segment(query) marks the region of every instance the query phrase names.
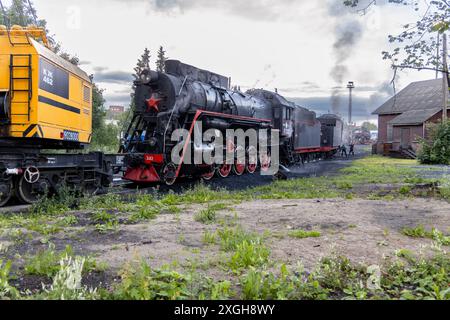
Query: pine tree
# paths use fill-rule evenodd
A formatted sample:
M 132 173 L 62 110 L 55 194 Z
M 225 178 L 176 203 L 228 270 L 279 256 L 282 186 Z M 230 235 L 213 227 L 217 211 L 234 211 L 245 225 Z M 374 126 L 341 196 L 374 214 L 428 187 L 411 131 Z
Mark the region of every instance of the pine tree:
M 166 56 L 166 52 L 163 47 L 164 46 L 160 46 L 160 47 L 157 54 L 157 59 L 156 63 L 157 71 L 160 72 L 165 72 L 165 63 L 167 59 Z
M 139 81 L 142 71 L 146 69 L 150 69 L 150 59 L 151 57 L 149 48 L 145 48 L 143 53 L 138 61 L 136 66 L 134 69 L 135 73 L 133 75 L 134 79 Z M 135 84 L 133 83 L 131 96 L 132 100 L 130 108 L 133 110 L 134 108 L 134 92 L 136 88 Z
M 36 10 L 33 5 L 32 1 L 24 0 L 13 0 L 10 6 L 5 8 L 6 16 L 9 21 L 6 20 L 2 11 L 0 14 L 0 24 L 7 25 L 8 21 L 11 26 L 14 25 L 19 25 L 24 27 L 30 25 L 36 25 L 45 29 L 47 23 L 45 20 L 41 20 L 37 19 L 37 14 Z
M 136 67 L 134 68 L 135 74 L 133 74 L 133 77 L 136 79 L 134 80 L 139 80 L 141 74 L 143 70 L 148 69 L 150 69 L 150 59 L 151 57 L 150 52 L 148 48 L 146 48 L 145 47 L 144 52 L 138 60 Z M 134 85 L 133 88 L 134 90 Z

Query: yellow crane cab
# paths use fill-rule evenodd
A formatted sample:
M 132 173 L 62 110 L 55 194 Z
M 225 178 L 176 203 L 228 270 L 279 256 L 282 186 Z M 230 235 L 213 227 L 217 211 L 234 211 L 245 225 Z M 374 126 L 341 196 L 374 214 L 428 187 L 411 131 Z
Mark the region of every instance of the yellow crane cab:
M 90 143 L 92 135 L 92 82 L 88 75 L 78 67 L 67 61 L 52 51 L 44 29 L 33 26 L 25 27 L 13 26 L 9 29 L 4 26 L 0 26 L 0 146 L 6 141 L 15 143 L 19 140 L 23 142 L 22 146 L 27 145 L 49 149 L 65 148 L 63 149 L 80 148 Z

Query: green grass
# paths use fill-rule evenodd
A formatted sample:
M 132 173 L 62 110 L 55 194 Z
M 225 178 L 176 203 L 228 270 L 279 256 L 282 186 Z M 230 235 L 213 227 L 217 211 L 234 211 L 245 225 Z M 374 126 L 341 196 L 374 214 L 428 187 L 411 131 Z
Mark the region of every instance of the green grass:
M 93 221 L 99 223 L 106 223 L 110 221 L 115 220 L 115 216 L 112 214 L 105 211 L 97 211 L 99 212 L 95 212 L 93 216 Z
M 222 229 L 217 231 L 217 237 L 219 241 L 220 245 L 222 251 L 229 252 L 236 250 L 241 243 L 245 242 L 249 242 L 259 241 L 259 236 L 253 233 L 246 232 L 242 227 L 238 226 L 234 228 L 225 227 Z
M 450 246 L 450 235 L 445 235 L 440 231 L 435 228 L 432 228 L 431 231 L 426 230 L 423 225 L 413 228 L 405 228 L 402 230 L 402 234 L 412 238 L 426 238 L 431 239 L 445 246 Z
M 195 220 L 202 223 L 206 224 L 210 224 L 216 222 L 217 212 L 225 209 L 229 207 L 226 204 L 222 203 L 215 203 L 217 204 L 212 204 L 207 206 L 207 208 L 202 210 L 195 215 Z
M 82 198 L 79 208 L 83 210 L 102 210 L 109 211 L 107 210 L 116 211 L 127 210 L 127 206 L 123 201 L 119 195 L 113 194 L 103 195 L 105 196 L 92 197 L 88 197 Z
M 20 291 L 15 288 L 8 283 L 11 279 L 11 273 L 12 263 L 11 261 L 5 262 L 2 260 L 0 260 L 0 300 L 14 299 L 18 299 L 20 296 Z
M 399 191 L 400 194 L 403 195 L 409 195 L 411 193 L 412 189 L 412 187 L 410 186 L 402 186 Z
M 128 202 L 117 195 L 112 194 L 99 197 L 91 197 L 79 199 L 69 192 L 63 192 L 60 197 L 43 200 L 36 204 L 27 216 L 22 215 L 0 216 L 0 228 L 5 228 L 17 225 L 23 226 L 24 222 L 29 222 L 42 225 L 51 220 L 53 216 L 60 215 L 73 209 L 112 212 L 128 212 L 130 216 L 130 222 L 136 222 L 153 219 L 162 212 L 180 213 L 179 205 L 202 204 L 218 202 L 230 204 L 261 199 L 290 199 L 343 198 L 352 199 L 357 196 L 357 189 L 358 185 L 373 183 L 387 184 L 402 183 L 412 184 L 424 182 L 410 166 L 418 165 L 416 161 L 394 159 L 377 156 L 373 156 L 354 161 L 351 166 L 341 170 L 338 174 L 331 177 L 318 177 L 298 179 L 283 181 L 276 181 L 272 184 L 231 192 L 224 190 L 213 190 L 204 184 L 200 184 L 180 194 L 170 193 L 159 197 L 155 194 L 147 195 L 138 195 L 135 200 Z M 398 196 L 409 195 L 411 186 L 405 186 L 396 194 L 390 194 L 384 197 L 376 194 L 361 197 L 376 200 L 393 200 Z M 442 179 L 441 196 L 450 200 L 450 179 L 447 177 Z M 206 217 L 213 215 L 212 211 L 204 212 Z M 52 230 L 42 230 L 42 233 L 52 233 Z M 348 190 L 355 190 L 350 195 Z M 214 208 L 216 212 L 222 209 Z M 33 228 L 39 231 L 39 227 Z
M 210 224 L 216 221 L 216 210 L 211 209 L 213 208 L 208 207 L 207 209 L 202 210 L 198 213 L 195 216 L 195 220 L 204 224 Z
M 214 233 L 207 231 L 206 230 L 202 237 L 202 240 L 204 244 L 211 245 L 215 245 L 217 242 L 217 235 L 218 234 Z
M 316 238 L 321 237 L 321 233 L 318 231 L 311 231 L 299 230 L 296 230 L 289 232 L 288 236 L 295 238 L 301 239 L 308 238 Z
M 52 277 L 59 271 L 60 267 L 60 262 L 63 258 L 68 257 L 75 257 L 73 250 L 70 246 L 66 246 L 65 250 L 61 251 L 56 251 L 54 245 L 49 245 L 48 249 L 39 251 L 36 255 L 27 258 L 25 264 L 24 269 L 26 274 L 31 275 L 37 275 L 41 276 Z M 94 259 L 90 258 L 86 258 L 84 265 L 84 272 L 95 271 L 103 271 L 106 269 L 106 265 L 102 264 L 98 264 Z
M 53 254 L 48 258 L 39 260 L 53 262 L 45 264 L 51 267 L 42 268 L 34 273 L 52 277 L 53 284 L 36 293 L 20 292 L 9 283 L 14 276 L 11 272 L 13 263 L 0 261 L 0 299 L 75 299 L 158 300 L 184 300 L 188 299 L 199 300 L 207 299 L 212 300 L 240 299 L 251 300 L 322 300 L 326 299 L 421 300 L 450 300 L 450 290 L 448 286 L 450 282 L 450 254 L 444 251 L 436 251 L 433 256 L 418 256 L 408 250 L 399 250 L 395 259 L 387 260 L 381 266 L 369 266 L 353 263 L 347 258 L 337 255 L 325 258 L 310 272 L 306 272 L 300 267 L 291 269 L 282 264 L 276 272 L 267 268 L 270 262 L 268 249 L 264 249 L 261 243 L 250 243 L 245 241 L 239 245 L 230 262 L 234 263 L 231 267 L 240 271 L 233 275 L 233 280 L 213 280 L 200 273 L 194 264 L 184 272 L 175 270 L 179 265 L 175 264 L 157 269 L 150 267 L 146 262 L 126 265 L 119 274 L 120 278 L 109 286 L 107 290 L 83 287 L 81 282 L 87 270 L 99 267 L 88 260 L 80 257 L 71 258 L 63 257 L 56 263 L 59 254 Z M 234 281 L 237 286 L 231 286 Z
M 450 201 L 450 176 L 446 176 L 441 179 L 441 185 L 439 189 L 440 196 L 444 199 L 448 201 Z
M 263 267 L 269 263 L 270 250 L 264 245 L 260 239 L 254 241 L 244 241 L 237 245 L 234 253 L 228 263 L 228 265 L 234 272 L 238 272 L 243 269 L 247 269 L 251 267 Z
M 121 271 L 121 281 L 113 289 L 113 293 L 107 293 L 103 298 L 121 300 L 172 300 L 203 299 L 217 300 L 228 299 L 231 294 L 231 285 L 229 281 L 224 281 L 216 282 L 209 278 L 192 274 L 183 274 L 172 270 L 167 266 L 160 269 L 152 269 L 146 262 L 142 261 L 139 265 L 129 265 Z
M 448 286 L 450 275 L 448 271 L 450 266 L 450 256 L 446 253 L 441 252 L 430 258 L 417 257 L 411 254 L 406 260 L 387 261 L 384 266 L 368 266 L 352 264 L 346 257 L 334 256 L 323 259 L 312 273 L 307 274 L 302 270 L 290 271 L 283 265 L 280 272 L 276 274 L 265 270 L 252 268 L 240 278 L 240 285 L 242 289 L 242 299 L 265 300 L 277 299 L 299 300 L 310 299 L 315 300 L 334 299 L 389 300 L 393 299 L 410 300 L 426 300 L 430 299 L 445 300 L 450 300 L 450 290 Z

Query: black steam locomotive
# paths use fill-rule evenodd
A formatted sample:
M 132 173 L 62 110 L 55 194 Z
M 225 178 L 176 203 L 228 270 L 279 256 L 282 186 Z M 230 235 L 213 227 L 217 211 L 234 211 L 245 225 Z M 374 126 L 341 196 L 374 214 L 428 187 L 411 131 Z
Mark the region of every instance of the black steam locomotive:
M 266 172 L 272 163 L 271 151 L 279 150 L 279 160 L 281 165 L 289 165 L 320 157 L 331 157 L 342 143 L 344 128 L 342 120 L 335 115 L 328 115 L 317 118 L 315 113 L 287 100 L 277 93 L 259 89 L 252 89 L 245 93 L 230 88 L 230 79 L 226 77 L 173 60 L 168 60 L 164 73 L 146 70 L 141 75 L 140 79 L 135 82 L 135 107 L 132 119 L 124 137 L 120 151 L 124 154 L 126 170 L 124 179 L 140 184 L 163 181 L 171 186 L 179 177 L 189 177 L 201 176 L 208 181 L 216 174 L 224 178 L 232 174 L 241 175 L 246 172 L 252 174 L 259 169 Z M 200 121 L 204 131 L 213 129 L 217 136 L 225 137 L 228 129 L 253 129 L 258 132 L 267 130 L 270 138 L 276 132 L 280 139 L 270 142 L 265 153 L 255 146 L 241 146 L 234 140 L 227 140 L 223 148 L 223 154 L 234 153 L 234 161 L 214 164 L 187 164 L 185 157 L 197 151 L 205 151 L 218 150 L 214 147 L 215 136 L 209 141 L 196 142 L 193 136 Z M 179 141 L 173 141 L 172 135 L 176 129 L 184 129 L 188 134 Z M 179 153 L 181 160 L 176 163 L 172 161 L 173 150 L 181 143 L 182 147 Z M 245 151 L 238 153 L 239 149 L 245 147 Z M 238 156 L 245 153 L 245 158 Z

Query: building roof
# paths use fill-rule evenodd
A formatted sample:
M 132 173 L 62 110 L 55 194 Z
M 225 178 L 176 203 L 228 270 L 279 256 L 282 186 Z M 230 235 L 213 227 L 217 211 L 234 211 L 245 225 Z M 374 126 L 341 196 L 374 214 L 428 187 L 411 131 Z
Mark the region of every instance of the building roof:
M 441 108 L 444 100 L 443 93 L 442 79 L 434 79 L 425 81 L 413 82 L 395 96 L 390 99 L 375 111 L 372 113 L 377 115 L 390 114 L 399 114 L 415 110 L 429 110 Z
M 433 108 L 435 109 L 417 110 L 413 110 L 407 111 L 390 121 L 389 124 L 396 126 L 403 125 L 420 125 L 425 122 L 432 117 L 442 110 L 441 108 Z

